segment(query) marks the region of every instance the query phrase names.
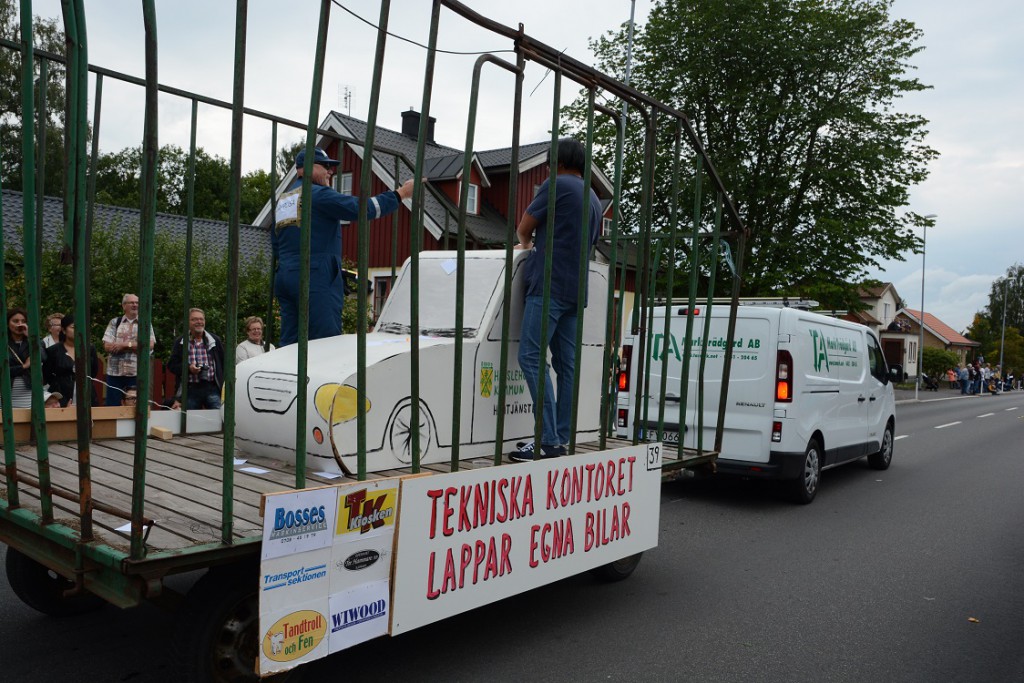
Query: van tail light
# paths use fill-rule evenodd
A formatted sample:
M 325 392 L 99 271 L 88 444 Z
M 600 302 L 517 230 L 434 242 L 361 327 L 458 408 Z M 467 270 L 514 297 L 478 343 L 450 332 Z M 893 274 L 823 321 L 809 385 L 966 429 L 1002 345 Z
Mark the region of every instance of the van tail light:
M 793 390 L 793 363 L 791 354 L 787 351 L 779 350 L 777 356 L 775 400 L 778 402 L 792 402 Z
M 626 428 L 628 424 L 628 409 L 619 409 L 617 416 L 617 426 L 620 428 Z
M 632 345 L 623 345 L 621 351 L 621 359 L 618 373 L 617 384 L 619 392 L 624 392 L 629 390 L 630 382 L 630 374 L 632 350 Z
M 775 443 L 781 442 L 782 421 L 773 421 L 771 439 L 772 442 Z

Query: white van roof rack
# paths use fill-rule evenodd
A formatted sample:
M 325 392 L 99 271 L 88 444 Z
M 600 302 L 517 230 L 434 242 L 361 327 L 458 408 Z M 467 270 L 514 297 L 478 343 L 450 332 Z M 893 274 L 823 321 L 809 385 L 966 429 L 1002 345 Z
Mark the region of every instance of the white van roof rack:
M 791 308 L 810 311 L 820 306 L 818 301 L 809 299 L 792 299 L 784 297 L 746 298 L 740 297 L 739 306 L 756 306 L 780 308 Z M 717 297 L 712 299 L 712 305 L 717 306 L 731 304 L 731 298 L 725 297 L 721 298 Z M 673 306 L 689 304 L 688 299 L 676 298 L 669 303 Z M 666 300 L 656 300 L 655 305 L 666 305 Z M 697 299 L 697 305 L 702 305 L 706 303 L 706 299 Z

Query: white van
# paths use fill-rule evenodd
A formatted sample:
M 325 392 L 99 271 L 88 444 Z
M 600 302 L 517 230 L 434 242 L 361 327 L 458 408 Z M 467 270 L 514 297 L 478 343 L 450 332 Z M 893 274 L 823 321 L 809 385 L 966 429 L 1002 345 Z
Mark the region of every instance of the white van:
M 722 447 L 717 459 L 717 472 L 760 478 L 787 480 L 796 501 L 807 504 L 817 495 L 821 471 L 867 456 L 869 464 L 878 470 L 890 467 L 896 411 L 892 381 L 876 335 L 864 326 L 793 308 L 742 306 L 737 311 Z M 657 431 L 660 405 L 664 404 L 664 442 L 678 442 L 681 422 L 684 448 L 697 448 L 698 408 L 698 377 L 704 321 L 703 306 L 695 309 L 685 406 L 682 410 L 682 359 L 685 352 L 686 306 L 672 306 L 671 331 L 666 341 L 664 330 L 665 306 L 655 308 L 645 353 L 650 369 L 646 406 L 636 401 L 638 383 L 645 383 L 637 359 L 639 346 L 634 336 L 624 338 L 619 383 L 617 410 L 618 435 L 630 437 L 635 423 L 641 431 Z M 713 450 L 729 317 L 729 306 L 715 306 L 712 311 L 703 388 L 702 449 Z M 661 393 L 662 357 L 668 353 L 667 386 L 663 402 Z

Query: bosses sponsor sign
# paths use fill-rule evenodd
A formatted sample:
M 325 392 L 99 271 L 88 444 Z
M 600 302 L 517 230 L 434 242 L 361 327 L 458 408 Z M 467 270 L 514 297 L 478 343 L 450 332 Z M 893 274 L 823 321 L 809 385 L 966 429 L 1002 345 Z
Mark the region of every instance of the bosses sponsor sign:
M 262 558 L 267 559 L 331 546 L 334 534 L 330 524 L 336 515 L 338 495 L 336 487 L 328 487 L 270 495 L 266 496 L 264 504 L 264 529 L 262 551 Z
M 623 558 L 657 546 L 660 476 L 660 443 L 528 463 L 514 467 L 485 468 L 442 475 L 403 480 L 396 563 L 392 634 L 400 633 Z

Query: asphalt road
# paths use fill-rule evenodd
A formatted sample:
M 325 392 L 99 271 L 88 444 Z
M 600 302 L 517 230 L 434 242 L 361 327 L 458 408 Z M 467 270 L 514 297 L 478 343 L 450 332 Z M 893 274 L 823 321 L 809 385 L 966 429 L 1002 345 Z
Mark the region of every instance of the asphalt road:
M 826 472 L 816 501 L 807 507 L 790 504 L 776 487 L 742 480 L 691 480 L 663 485 L 660 547 L 648 552 L 632 577 L 618 584 L 602 584 L 587 576 L 575 577 L 392 639 L 380 639 L 306 666 L 304 680 L 570 681 L 833 682 L 1020 682 L 1024 674 L 1024 392 L 1005 395 L 899 405 L 896 450 L 891 469 L 878 473 L 861 462 Z M 9 681 L 180 681 L 169 648 L 174 617 L 149 606 L 123 613 L 112 608 L 68 620 L 50 620 L 21 605 L 0 578 L 0 673 Z

